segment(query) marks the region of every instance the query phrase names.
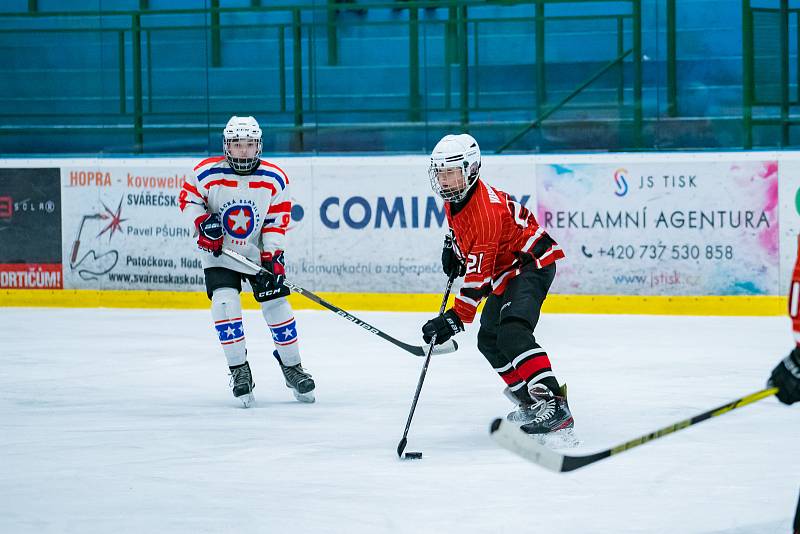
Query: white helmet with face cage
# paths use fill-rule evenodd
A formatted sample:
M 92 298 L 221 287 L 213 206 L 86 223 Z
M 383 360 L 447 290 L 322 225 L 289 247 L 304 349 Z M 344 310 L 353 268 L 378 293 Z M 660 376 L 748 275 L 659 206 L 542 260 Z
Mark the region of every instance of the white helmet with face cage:
M 470 134 L 450 134 L 442 138 L 433 149 L 429 170 L 429 176 L 432 188 L 444 201 L 457 202 L 464 199 L 471 188 L 477 183 L 480 173 L 481 160 L 480 149 L 476 140 Z
M 262 148 L 262 132 L 258 123 L 253 116 L 241 117 L 233 115 L 229 120 L 223 132 L 223 148 L 226 159 L 235 172 L 242 174 L 250 173 L 258 167 Z

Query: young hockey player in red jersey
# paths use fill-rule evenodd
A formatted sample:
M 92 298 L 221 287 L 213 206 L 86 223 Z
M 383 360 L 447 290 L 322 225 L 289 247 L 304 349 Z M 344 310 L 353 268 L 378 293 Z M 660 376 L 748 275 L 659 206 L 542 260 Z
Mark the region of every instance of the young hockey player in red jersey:
M 183 185 L 179 198 L 179 207 L 196 228 L 198 235 L 198 247 L 207 253 L 202 255 L 207 294 L 210 299 L 215 331 L 219 339 L 230 370 L 233 395 L 247 407 L 253 402 L 254 383 L 247 358 L 240 297 L 243 279 L 249 280 L 255 300 L 261 304 L 262 313 L 271 331 L 276 349 L 273 353 L 283 373 L 286 384 L 300 402 L 314 402 L 315 382 L 301 365 L 296 324 L 292 309 L 286 298 L 290 291 L 284 285 L 284 237 L 290 218 L 291 203 L 288 177 L 279 167 L 261 159 L 262 132 L 255 118 L 232 116 L 223 132 L 224 156 L 205 159 L 194 168 L 194 173 Z M 221 254 L 223 246 L 231 249 L 262 265 L 269 275 L 245 275 L 239 263 Z
M 446 237 L 442 258 L 443 268 L 448 275 L 466 276 L 453 308 L 427 322 L 422 328 L 424 340 L 429 343 L 435 334 L 437 345 L 464 330 L 464 323 L 473 322 L 480 300 L 487 298 L 480 320 L 478 348 L 507 385 L 505 393 L 518 407 L 507 419 L 521 424 L 521 430 L 531 434 L 545 434 L 574 427 L 564 390 L 558 384 L 546 351 L 537 342 L 533 333 L 539 319 L 540 311 L 556 272 L 556 261 L 564 257 L 563 251 L 538 223 L 533 215 L 504 192 L 485 184 L 480 178 L 480 149 L 474 138 L 466 134 L 445 136 L 432 151 L 429 173 L 432 188 L 445 202 L 445 213 L 454 238 Z
M 768 381 L 768 386 L 780 388 L 777 394 L 778 399 L 783 403 L 790 405 L 796 402 L 800 402 L 800 235 L 798 241 L 798 252 L 791 282 L 789 296 L 789 315 L 792 321 L 793 333 L 796 345 L 793 350 L 774 368 Z
M 773 370 L 768 381 L 768 387 L 777 387 L 779 390 L 776 396 L 783 403 L 789 405 L 800 401 L 800 236 L 798 242 L 798 255 L 796 259 L 789 295 L 789 315 L 792 321 L 793 332 L 795 341 L 795 346 L 788 356 L 782 359 Z M 800 499 L 798 503 L 793 526 L 795 534 L 800 534 Z

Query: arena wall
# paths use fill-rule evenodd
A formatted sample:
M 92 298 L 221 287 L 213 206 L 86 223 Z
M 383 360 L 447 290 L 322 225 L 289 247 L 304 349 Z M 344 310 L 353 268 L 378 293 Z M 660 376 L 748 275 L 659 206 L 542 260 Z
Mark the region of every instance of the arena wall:
M 771 315 L 784 313 L 786 292 L 800 233 L 797 192 L 800 187 L 800 152 L 766 152 L 605 154 L 483 157 L 482 176 L 487 182 L 505 190 L 531 210 L 566 252 L 545 309 L 552 312 Z M 177 192 L 197 161 L 192 158 L 71 159 L 0 159 L 0 306 L 206 307 L 202 271 L 191 227 L 177 207 Z M 270 159 L 289 174 L 293 199 L 292 222 L 287 237 L 287 272 L 293 281 L 348 309 L 431 311 L 445 282 L 439 259 L 445 224 L 442 202 L 429 189 L 426 156 L 371 156 L 367 157 L 291 157 Z M 293 304 L 299 308 L 314 307 L 310 302 L 293 294 Z

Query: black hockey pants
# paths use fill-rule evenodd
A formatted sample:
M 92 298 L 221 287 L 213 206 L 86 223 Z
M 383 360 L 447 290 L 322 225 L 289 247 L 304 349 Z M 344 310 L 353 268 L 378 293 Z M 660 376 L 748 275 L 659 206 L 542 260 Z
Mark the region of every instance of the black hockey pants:
M 503 378 L 512 390 L 522 389 L 522 384 L 508 377 L 509 370 L 513 375 L 515 370 L 521 371 L 519 377 L 528 384 L 541 382 L 554 392 L 558 393 L 558 382 L 552 375 L 546 353 L 536 341 L 533 332 L 538 322 L 542 306 L 556 273 L 556 265 L 552 264 L 537 270 L 533 264 L 526 264 L 519 275 L 510 281 L 502 295 L 491 294 L 487 299 L 481 316 L 478 337 L 478 348 L 492 366 Z M 538 364 L 530 360 L 543 357 L 545 363 Z

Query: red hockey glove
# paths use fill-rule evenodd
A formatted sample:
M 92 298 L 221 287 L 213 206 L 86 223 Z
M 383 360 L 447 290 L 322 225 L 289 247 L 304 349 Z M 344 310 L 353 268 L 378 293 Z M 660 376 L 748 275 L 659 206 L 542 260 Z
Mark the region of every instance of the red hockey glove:
M 263 270 L 256 275 L 256 281 L 265 287 L 277 290 L 282 288 L 285 277 L 284 251 L 278 250 L 274 252 L 261 252 L 261 263 Z
M 464 324 L 452 308 L 443 314 L 426 322 L 422 328 L 423 338 L 424 342 L 429 344 L 436 334 L 436 346 L 444 343 L 454 335 L 464 330 Z
M 198 232 L 198 247 L 203 250 L 210 252 L 217 257 L 221 255 L 223 244 L 223 231 L 221 219 L 216 213 L 200 215 L 195 221 Z

